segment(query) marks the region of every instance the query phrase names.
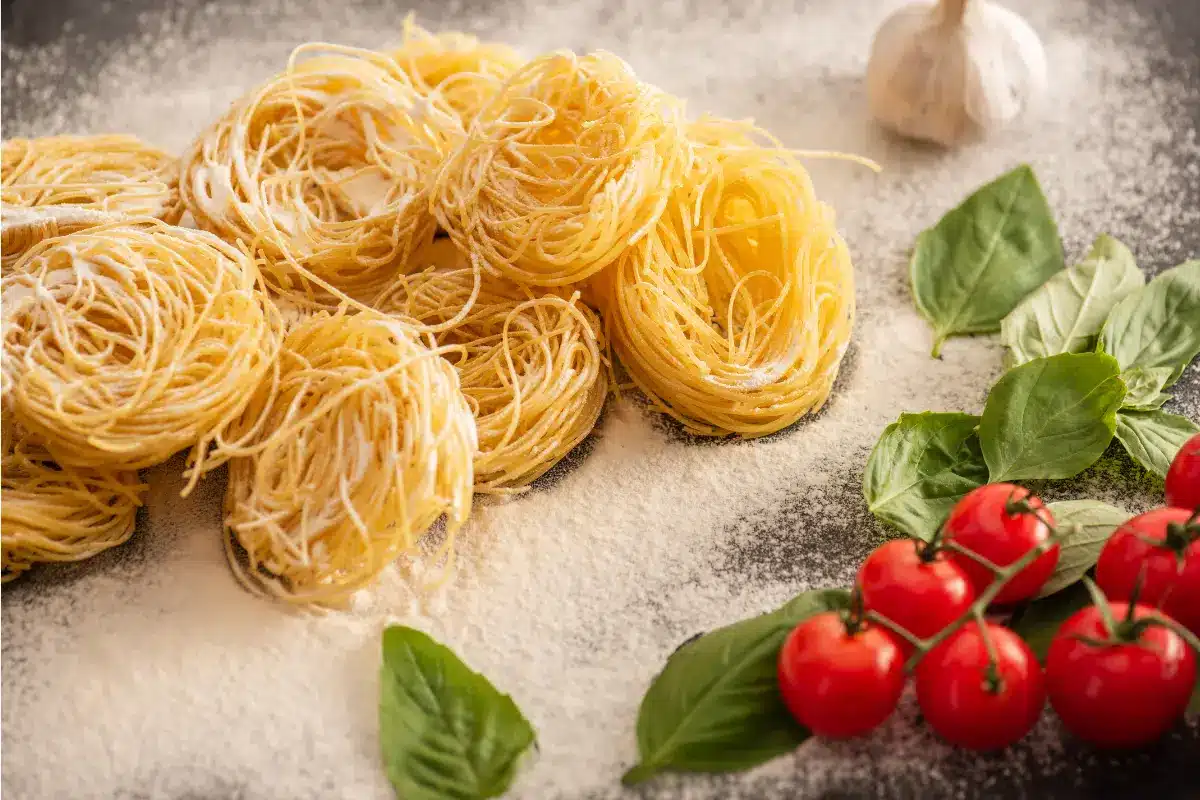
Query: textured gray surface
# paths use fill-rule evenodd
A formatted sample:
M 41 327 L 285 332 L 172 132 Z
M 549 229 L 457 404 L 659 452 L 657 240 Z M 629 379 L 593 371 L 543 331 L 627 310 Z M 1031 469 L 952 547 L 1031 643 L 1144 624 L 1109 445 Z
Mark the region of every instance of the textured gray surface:
M 862 766 L 857 774 L 844 776 L 820 790 L 825 797 L 1148 797 L 1200 797 L 1200 726 L 1194 721 L 1148 752 L 1113 757 L 1099 756 L 1069 741 L 1054 756 L 1054 769 L 1046 768 L 1043 754 L 1021 746 L 1004 755 L 979 757 L 962 752 L 938 763 L 936 789 L 885 759 L 872 757 L 871 747 L 886 747 L 888 742 L 832 747 L 825 757 L 842 755 Z M 849 573 L 878 541 L 875 525 L 857 498 L 859 474 L 838 474 L 825 494 L 839 500 L 836 514 L 815 507 L 800 494 L 776 506 L 771 513 L 745 521 L 741 539 L 747 546 L 729 550 L 719 571 L 728 581 L 750 581 L 766 572 L 781 579 L 832 572 Z M 62 97 L 90 91 L 97 80 L 89 57 L 133 37 L 140 14 L 165 4 L 151 0 L 99 3 L 92 0 L 15 0 L 4 3 L 2 110 L 4 130 L 25 133 L 39 78 L 18 82 L 11 67 L 11 49 L 46 44 L 68 34 L 76 41 L 71 68 L 43 79 L 56 81 Z M 1195 85 L 1200 81 L 1200 4 L 1191 0 L 1143 0 L 1137 4 L 1156 22 L 1166 46 L 1155 60 L 1156 74 L 1164 80 Z M 1153 273 L 1200 253 L 1200 229 L 1193 225 L 1178 226 L 1163 236 L 1161 214 L 1152 206 L 1127 214 L 1111 231 L 1133 245 L 1143 268 Z M 631 794 L 649 797 L 795 796 L 811 783 L 796 779 L 746 785 L 738 777 L 672 777 Z M 1078 481 L 1048 487 L 1048 499 L 1085 496 L 1116 477 L 1132 482 L 1144 481 L 1123 455 L 1114 450 L 1102 468 L 1091 470 Z M 5 591 L 4 669 L 18 665 L 25 642 L 13 638 L 8 622 L 20 613 L 22 594 L 37 591 L 39 584 L 71 579 L 41 575 Z M 1193 365 L 1179 385 L 1180 402 L 1194 412 L 1200 405 L 1200 369 Z M 245 0 L 222 0 L 212 4 L 235 21 L 253 17 L 253 4 Z M 204 797 L 242 797 L 253 800 L 268 796 L 252 787 L 232 787 Z M 1180 190 L 1190 194 L 1171 202 L 1200 206 L 1200 181 L 1180 181 Z M 1183 112 L 1191 117 L 1180 126 L 1200 130 L 1200 105 L 1194 93 Z M 179 4 L 174 11 L 180 26 L 189 26 L 189 16 L 199 12 L 200 4 Z M 812 532 L 802 539 L 756 533 L 799 528 Z M 856 368 L 857 350 L 852 350 L 842 380 L 848 380 Z M 1090 234 L 1082 230 L 1064 230 L 1065 237 L 1076 242 Z M 1096 15 L 1103 15 L 1116 0 L 1096 2 Z M 745 445 L 696 442 L 697 446 L 740 447 Z M 1177 163 L 1181 175 L 1196 164 Z M 1160 157 L 1172 160 L 1174 151 L 1167 147 Z M 1101 123 L 1115 125 L 1119 111 Z M 5 769 L 28 768 L 5 761 Z

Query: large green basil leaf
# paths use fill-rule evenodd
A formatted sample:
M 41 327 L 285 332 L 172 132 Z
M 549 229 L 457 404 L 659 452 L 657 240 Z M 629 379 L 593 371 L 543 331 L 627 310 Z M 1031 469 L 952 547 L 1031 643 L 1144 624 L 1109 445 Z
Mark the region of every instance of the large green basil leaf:
M 1120 299 L 1144 285 L 1145 280 L 1128 248 L 1110 235 L 1100 235 L 1082 262 L 1052 276 L 1038 289 L 1024 299 L 1001 323 L 1001 341 L 1008 349 L 1009 364 L 1018 365 L 1037 358 L 1071 352 L 1086 352 L 1092 349 L 1110 311 Z
M 908 535 L 926 540 L 931 539 L 955 503 L 969 491 L 987 482 L 988 475 L 975 430 L 981 418 L 960 413 L 925 412 L 918 414 L 904 414 L 885 429 L 870 456 L 864 473 L 863 493 L 871 512 L 882 521 L 892 525 Z
M 509 696 L 499 692 L 485 677 L 469 669 L 454 653 L 422 632 L 395 625 L 384 631 L 381 676 L 380 733 L 387 774 L 399 797 L 406 800 L 467 799 L 498 797 L 510 787 L 520 758 L 536 740 L 534 730 Z
M 1034 360 L 1011 370 L 996 383 L 989 393 L 979 427 L 981 447 L 991 481 L 1070 478 L 1076 475 L 1096 461 L 1111 442 L 1116 426 L 1116 414 L 1126 394 L 1116 359 L 1101 353 L 1063 354 Z
M 999 329 L 1001 322 L 1025 296 L 1063 268 L 1063 255 L 1053 215 L 1031 168 L 1024 164 L 979 189 L 917 238 L 910 264 L 912 290 L 917 308 L 930 322 L 934 330 L 933 356 L 937 356 L 945 339 L 951 335 L 989 332 Z
M 1122 373 L 1122 379 L 1128 389 L 1123 407 L 1128 409 L 1143 410 L 1154 410 L 1161 407 L 1171 396 L 1161 391 L 1172 378 L 1174 370 L 1170 367 L 1135 367 Z
M 1126 297 L 1112 309 L 1100 335 L 1100 348 L 1117 359 L 1123 369 L 1167 367 L 1171 370 L 1168 386 L 1178 379 L 1185 367 L 1200 351 L 1200 260 L 1192 260 L 1162 273 L 1143 288 Z
M 1133 459 L 1147 469 L 1160 477 L 1164 477 L 1173 459 L 1185 442 L 1200 430 L 1200 426 L 1185 417 L 1157 410 L 1149 411 L 1122 410 L 1116 419 L 1116 436 Z
M 1064 590 L 1044 598 L 1032 601 L 1021 608 L 1014 615 L 1010 627 L 1023 638 L 1040 661 L 1044 662 L 1053 638 L 1063 623 L 1081 609 L 1091 604 L 1091 598 L 1083 582 L 1077 582 Z
M 1095 500 L 1071 500 L 1049 503 L 1048 508 L 1060 530 L 1070 526 L 1075 527 L 1060 544 L 1060 554 L 1055 571 L 1037 595 L 1038 598 L 1047 597 L 1079 581 L 1096 562 L 1105 543 L 1117 527 L 1129 519 L 1131 515 L 1123 509 Z
M 663 769 L 708 772 L 723 772 L 747 769 L 796 748 L 810 733 L 796 722 L 783 703 L 777 683 L 778 654 L 789 632 L 800 622 L 816 613 L 848 607 L 849 596 L 844 590 L 820 590 L 802 594 L 778 610 L 715 630 L 683 645 L 670 658 L 645 695 L 638 714 L 637 733 L 640 762 L 623 777 L 624 784 L 640 783 Z

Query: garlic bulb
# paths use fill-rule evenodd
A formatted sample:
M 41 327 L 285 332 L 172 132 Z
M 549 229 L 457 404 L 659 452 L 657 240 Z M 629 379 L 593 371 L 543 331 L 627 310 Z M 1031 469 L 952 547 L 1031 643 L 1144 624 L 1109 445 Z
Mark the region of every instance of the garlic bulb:
M 882 124 L 903 135 L 949 146 L 978 137 L 1015 119 L 1039 97 L 1046 87 L 1046 56 L 1036 33 L 1019 15 L 985 0 L 941 0 L 935 3 L 916 3 L 902 8 L 887 19 L 876 34 L 867 69 L 867 91 L 871 112 Z

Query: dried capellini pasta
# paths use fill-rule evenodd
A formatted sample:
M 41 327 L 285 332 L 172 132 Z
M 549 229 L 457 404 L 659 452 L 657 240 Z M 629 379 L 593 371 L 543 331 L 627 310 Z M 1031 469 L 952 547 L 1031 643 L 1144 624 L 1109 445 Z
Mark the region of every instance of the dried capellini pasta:
M 605 403 L 607 384 L 599 319 L 573 295 L 565 298 L 489 276 L 470 264 L 449 239 L 438 239 L 415 258 L 416 265 L 431 265 L 426 270 L 403 277 L 376 301 L 375 307 L 415 323 L 419 329 L 431 332 L 459 373 L 462 390 L 475 416 L 480 448 L 474 463 L 476 492 L 501 492 L 525 487 L 565 457 L 593 428 Z
M 271 289 L 298 304 L 334 307 L 347 296 L 368 301 L 390 282 L 417 247 L 433 237 L 436 223 L 428 207 L 429 186 L 446 152 L 462 133 L 457 116 L 441 103 L 422 96 L 394 60 L 379 52 L 311 43 L 295 50 L 285 71 L 236 102 L 224 116 L 200 136 L 185 157 L 180 185 L 183 201 L 200 226 L 230 241 L 242 240 L 266 257 L 264 274 Z
M 75 232 L 86 228 L 120 220 L 120 215 L 76 206 L 57 206 L 23 207 L 0 204 L 0 226 L 2 261 L 3 269 L 8 270 L 30 249 L 42 240 Z
M 404 40 L 401 47 L 388 53 L 406 73 L 419 92 L 426 96 L 437 94 L 461 119 L 465 128 L 482 107 L 494 97 L 504 80 L 521 65 L 522 60 L 513 49 L 500 43 L 482 42 L 472 35 L 455 32 L 433 34 L 416 25 L 411 12 L 404 21 Z
M 476 254 L 487 271 L 519 282 L 543 286 L 562 286 L 583 281 L 610 265 L 627 247 L 645 237 L 663 211 L 673 187 L 688 170 L 692 151 L 683 131 L 681 102 L 637 79 L 628 65 L 615 56 L 603 52 L 580 56 L 563 50 L 536 58 L 514 73 L 475 118 L 462 145 L 449 157 L 438 175 L 434 200 L 438 221 L 461 249 Z
M 696 130 L 696 165 L 675 193 L 668 210 L 649 237 L 628 251 L 600 284 L 600 295 L 615 352 L 631 377 L 657 407 L 695 434 L 760 436 L 777 431 L 822 406 L 829 394 L 848 341 L 854 314 L 853 272 L 848 250 L 835 229 L 833 211 L 817 199 L 806 171 L 787 150 L 754 144 L 757 131 L 743 123 L 707 120 Z
M 36 563 L 79 561 L 127 541 L 134 529 L 137 509 L 146 488 L 135 471 L 118 469 L 62 467 L 32 438 L 18 433 L 11 449 L 6 445 L 0 470 L 0 556 L 2 560 L 2 580 L 6 582 L 19 576 Z
M 27 252 L 3 280 L 3 338 L 6 399 L 18 424 L 43 440 L 56 461 L 64 465 L 134 469 L 160 463 L 181 449 L 192 448 L 188 492 L 201 474 L 221 461 L 208 455 L 209 445 L 223 445 L 222 430 L 243 410 L 252 392 L 271 376 L 282 331 L 275 309 L 258 290 L 259 273 L 248 255 L 206 232 L 174 227 L 148 217 L 133 221 L 103 225 L 42 242 Z
M 43 206 L 66 205 L 100 211 L 137 216 L 152 216 L 170 223 L 178 222 L 183 212 L 177 185 L 178 162 L 175 157 L 126 134 L 97 136 L 64 136 L 6 140 L 0 147 L 0 171 L 3 187 L 0 198 L 4 204 L 15 206 Z
M 333 315 L 323 312 L 296 324 L 285 337 L 278 386 L 260 386 L 242 417 L 247 433 L 241 446 L 232 450 L 226 504 L 226 550 L 235 573 L 249 590 L 299 604 L 338 605 L 371 582 L 398 556 L 409 551 L 444 512 L 448 516 L 446 548 L 470 512 L 475 426 L 453 367 L 436 352 L 421 344 L 412 328 L 397 320 L 371 313 L 348 316 L 344 311 Z

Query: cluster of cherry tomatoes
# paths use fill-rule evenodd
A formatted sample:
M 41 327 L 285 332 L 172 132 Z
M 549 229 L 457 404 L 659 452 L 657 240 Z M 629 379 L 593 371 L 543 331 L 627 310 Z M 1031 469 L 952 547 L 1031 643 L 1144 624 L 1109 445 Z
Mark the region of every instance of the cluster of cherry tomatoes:
M 1200 437 L 1189 440 L 1174 459 L 1166 480 L 1166 506 L 1128 520 L 1107 540 L 1095 567 L 1095 582 L 1108 601 L 1084 608 L 1066 621 L 1054 636 L 1043 668 L 1027 644 L 1015 632 L 983 616 L 1033 598 L 1055 570 L 1059 557 L 1052 514 L 1036 496 L 1013 484 L 989 484 L 970 492 L 952 509 L 936 542 L 889 541 L 870 554 L 859 570 L 853 610 L 817 614 L 794 628 L 779 654 L 778 677 L 783 698 L 796 719 L 816 735 L 840 738 L 868 733 L 894 712 L 911 671 L 922 716 L 941 737 L 954 745 L 979 750 L 1001 749 L 1024 737 L 1040 717 L 1047 698 L 1070 732 L 1100 747 L 1136 747 L 1154 742 L 1183 715 L 1196 684 L 1197 656 L 1185 638 L 1200 634 Z

